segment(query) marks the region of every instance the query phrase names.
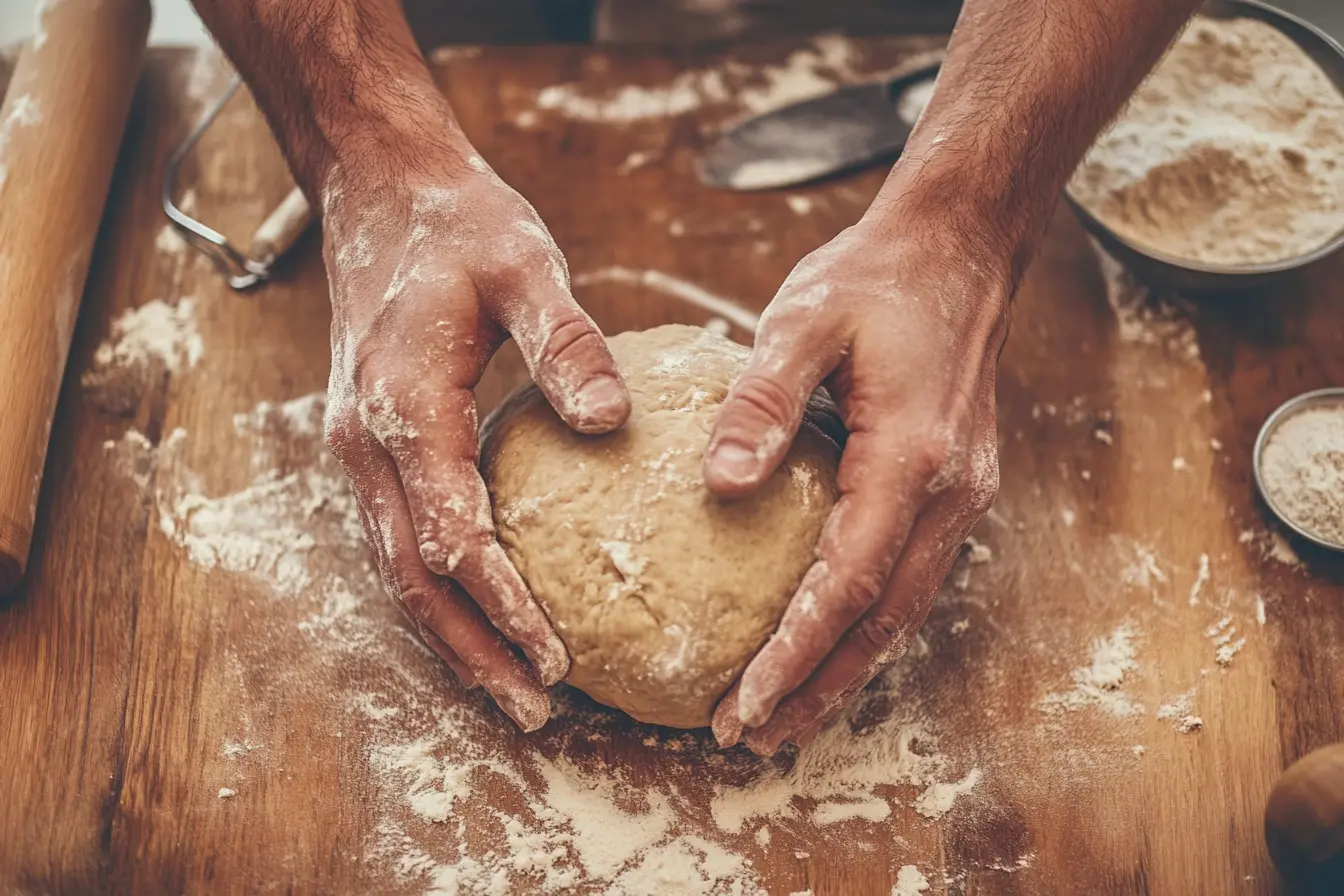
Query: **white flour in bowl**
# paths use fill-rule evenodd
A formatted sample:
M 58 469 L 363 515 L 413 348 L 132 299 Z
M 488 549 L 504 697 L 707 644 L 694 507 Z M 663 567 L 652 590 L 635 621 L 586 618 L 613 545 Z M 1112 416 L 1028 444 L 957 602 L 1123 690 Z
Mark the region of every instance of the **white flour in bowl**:
M 1294 258 L 1323 246 L 1344 229 L 1344 96 L 1296 43 L 1269 25 L 1253 19 L 1214 20 L 1198 16 L 1132 98 L 1129 107 L 1091 149 L 1070 182 L 1069 193 L 1114 232 L 1133 242 L 1190 261 L 1218 264 L 1264 264 Z
M 1261 466 L 1262 479 L 1270 500 L 1294 524 L 1324 541 L 1344 545 L 1344 400 L 1339 403 L 1306 409 L 1286 417 L 1270 437 L 1264 448 Z

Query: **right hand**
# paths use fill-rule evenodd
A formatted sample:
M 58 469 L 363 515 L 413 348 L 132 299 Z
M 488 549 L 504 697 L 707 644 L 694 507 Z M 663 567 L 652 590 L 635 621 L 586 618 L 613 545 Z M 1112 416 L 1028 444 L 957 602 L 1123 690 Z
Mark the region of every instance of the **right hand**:
M 488 493 L 478 472 L 477 412 L 472 390 L 500 343 L 513 336 L 536 383 L 562 418 L 580 433 L 604 433 L 620 427 L 630 414 L 630 399 L 600 331 L 572 298 L 566 261 L 533 208 L 467 147 L 461 152 L 444 150 L 396 179 L 372 185 L 336 169 L 324 189 L 324 253 L 333 306 L 331 374 L 326 425 L 326 440 L 351 480 L 367 536 L 375 549 L 385 585 L 424 641 L 469 687 L 480 683 L 525 731 L 542 727 L 550 714 L 547 686 L 561 679 L 570 667 L 566 649 L 496 539 Z

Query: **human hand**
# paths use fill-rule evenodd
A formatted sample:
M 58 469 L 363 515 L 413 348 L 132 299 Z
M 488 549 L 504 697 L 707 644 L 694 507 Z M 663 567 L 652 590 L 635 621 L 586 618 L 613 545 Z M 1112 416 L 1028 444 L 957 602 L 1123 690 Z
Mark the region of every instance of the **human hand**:
M 819 539 L 816 561 L 805 575 L 779 626 L 716 710 L 712 727 L 721 745 L 732 745 L 750 728 L 745 743 L 758 753 L 772 754 L 787 740 L 804 746 L 868 681 L 908 649 L 971 526 L 989 509 L 998 488 L 995 382 L 998 355 L 1007 334 L 1011 273 L 976 262 L 994 255 L 950 227 L 885 211 L 870 214 L 798 264 L 762 316 L 750 362 L 733 387 L 712 433 L 703 471 L 708 488 L 726 497 L 747 493 L 767 479 L 787 453 L 809 396 L 823 381 L 836 400 L 849 432 L 837 476 L 840 496 Z
M 570 663 L 564 646 L 496 539 L 489 498 L 478 471 L 477 411 L 472 390 L 503 339 L 513 336 L 536 383 L 566 423 L 584 433 L 602 433 L 621 427 L 630 413 L 629 396 L 598 329 L 572 298 L 565 260 L 533 208 L 467 147 L 463 153 L 421 154 L 409 175 L 376 184 L 335 171 L 324 189 L 324 255 L 333 298 L 332 363 L 326 426 L 327 442 L 349 476 L 385 585 L 423 640 L 469 687 L 480 683 L 525 731 L 544 725 L 551 709 L 545 687 L 563 678 Z M 537 674 L 518 656 L 518 646 Z

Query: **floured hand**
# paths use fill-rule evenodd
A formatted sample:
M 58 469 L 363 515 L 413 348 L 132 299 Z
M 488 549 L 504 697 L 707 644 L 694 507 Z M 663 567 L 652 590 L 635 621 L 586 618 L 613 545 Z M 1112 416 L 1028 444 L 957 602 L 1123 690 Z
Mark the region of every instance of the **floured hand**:
M 478 472 L 477 413 L 472 390 L 493 353 L 509 335 L 517 342 L 534 379 L 563 419 L 580 432 L 601 433 L 620 427 L 629 415 L 629 397 L 598 329 L 572 298 L 565 260 L 533 208 L 467 149 L 467 153 L 417 165 L 395 183 L 371 187 L 335 170 L 324 188 L 324 254 L 331 286 L 333 314 L 327 441 L 349 475 L 386 586 L 426 643 L 469 685 L 480 683 L 524 730 L 539 728 L 550 715 L 545 686 L 562 679 L 570 664 L 565 648 L 496 540 L 488 496 Z
M 796 432 L 808 397 L 823 381 L 836 400 L 850 432 L 838 471 L 841 496 L 819 540 L 816 561 L 806 574 L 777 629 L 715 712 L 714 732 L 723 745 L 735 743 L 748 728 L 747 746 L 771 754 L 786 740 L 805 745 L 874 675 L 901 655 L 914 638 L 964 538 L 995 497 L 998 479 L 994 392 L 997 357 L 1006 335 L 1010 275 L 977 268 L 976 247 L 955 241 L 955 233 L 899 218 L 899 212 L 870 212 L 864 219 L 800 262 L 762 316 L 750 364 L 735 384 L 716 423 L 704 464 L 706 483 L 716 492 L 730 497 L 754 489 L 776 470 Z

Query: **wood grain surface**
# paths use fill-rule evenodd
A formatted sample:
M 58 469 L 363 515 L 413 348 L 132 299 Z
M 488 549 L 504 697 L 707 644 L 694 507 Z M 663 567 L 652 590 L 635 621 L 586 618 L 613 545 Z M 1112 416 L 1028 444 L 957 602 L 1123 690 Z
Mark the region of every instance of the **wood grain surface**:
M 715 808 L 752 806 L 753 787 L 795 762 L 716 753 L 703 737 L 638 727 L 565 692 L 562 715 L 535 736 L 522 737 L 477 694 L 464 693 L 400 625 L 351 529 L 350 500 L 320 442 L 320 399 L 327 377 L 329 311 L 317 237 L 309 233 L 266 288 L 241 296 L 163 231 L 157 191 L 165 160 L 224 79 L 212 55 L 156 51 L 148 60 L 94 257 L 52 438 L 28 583 L 0 614 L 0 891 L 26 893 L 447 892 L 462 848 L 488 865 L 510 817 L 534 824 L 538 796 L 570 774 L 610 815 L 614 840 L 645 812 L 670 817 L 667 833 L 727 851 L 744 892 L 888 895 L 902 866 L 917 866 L 935 894 L 1266 894 L 1283 892 L 1261 842 L 1262 805 L 1281 768 L 1309 750 L 1344 738 L 1344 562 L 1279 538 L 1254 493 L 1248 459 L 1260 421 L 1288 396 L 1344 381 L 1344 258 L 1332 259 L 1260 296 L 1139 304 L 1102 267 L 1078 224 L 1061 208 L 1017 301 L 999 383 L 1002 495 L 977 536 L 994 554 L 946 588 L 915 652 L 865 698 L 864 709 L 818 741 L 810 769 L 894 758 L 902 731 L 917 756 L 943 756 L 938 781 L 979 780 L 936 821 L 913 809 L 924 788 L 893 766 L 890 785 L 878 788 L 890 815 L 821 824 L 806 794 L 786 813 L 725 824 Z M 539 89 L 573 81 L 593 97 L 625 82 L 656 86 L 726 57 L 538 47 L 438 54 L 435 65 L 468 133 L 491 164 L 535 203 L 568 256 L 580 299 L 607 331 L 707 317 L 651 287 L 593 278 L 607 268 L 660 272 L 759 310 L 795 262 L 856 217 L 882 179 L 874 170 L 791 193 L 746 195 L 708 192 L 692 176 L 693 153 L 710 130 L 742 109 L 711 103 L 676 117 L 596 124 L 535 107 Z M 183 172 L 200 216 L 243 240 L 290 188 L 282 161 L 249 99 L 238 97 Z M 117 316 L 157 298 L 180 308 L 189 297 L 203 349 L 198 362 L 143 369 L 114 395 L 80 384 Z M 1073 710 L 1046 711 L 1117 629 L 1134 644 L 1134 664 L 1117 692 L 1135 711 L 1119 717 L 1084 699 Z M 478 391 L 487 409 L 521 376 L 516 356 L 505 350 Z M 888 67 L 932 42 L 889 40 L 867 45 L 869 68 Z M 725 50 L 749 79 L 792 47 Z M 1203 727 L 1185 734 L 1158 710 L 1185 695 Z M 1214 659 L 1221 630 L 1246 642 L 1225 667 Z M 496 892 L 536 892 L 539 879 L 516 874 Z M 211 549 L 221 535 L 243 539 L 236 556 Z

